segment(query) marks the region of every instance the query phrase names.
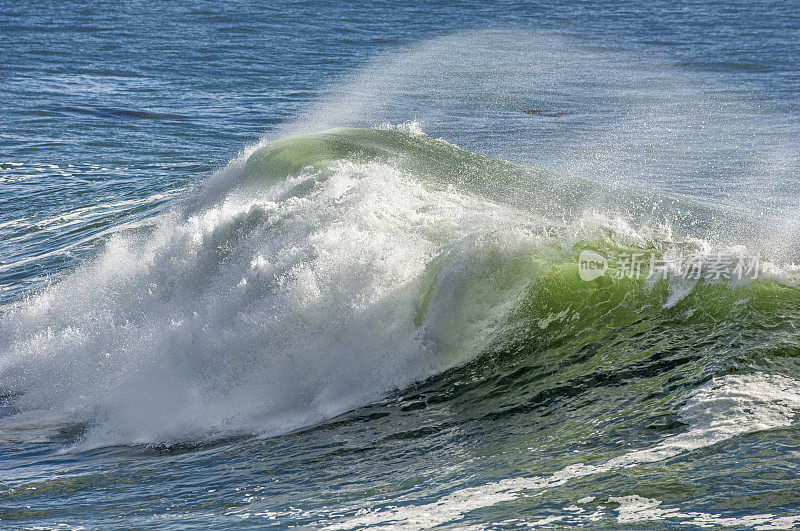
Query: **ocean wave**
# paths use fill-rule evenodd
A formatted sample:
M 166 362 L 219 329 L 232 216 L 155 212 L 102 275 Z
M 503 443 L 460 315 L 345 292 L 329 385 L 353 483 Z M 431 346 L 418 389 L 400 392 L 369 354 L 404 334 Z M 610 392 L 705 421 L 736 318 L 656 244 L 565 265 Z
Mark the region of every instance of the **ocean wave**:
M 249 150 L 189 198 L 151 221 L 151 230 L 114 233 L 98 256 L 40 293 L 5 311 L 0 322 L 0 381 L 13 411 L 0 422 L 10 432 L 64 422 L 83 427 L 78 447 L 201 440 L 241 433 L 273 435 L 317 423 L 478 359 L 514 356 L 561 356 L 644 320 L 662 326 L 673 321 L 696 331 L 698 341 L 730 326 L 780 328 L 796 343 L 791 327 L 797 315 L 796 269 L 768 256 L 769 276 L 746 282 L 668 279 L 658 282 L 629 275 L 606 276 L 587 282 L 579 274 L 580 253 L 661 255 L 677 242 L 710 253 L 734 249 L 742 255 L 749 248 L 715 230 L 721 226 L 731 227 L 732 217 L 633 189 L 607 189 L 591 182 L 473 153 L 423 134 L 417 124 L 373 129 L 342 129 L 283 139 Z M 686 225 L 686 211 L 697 221 Z

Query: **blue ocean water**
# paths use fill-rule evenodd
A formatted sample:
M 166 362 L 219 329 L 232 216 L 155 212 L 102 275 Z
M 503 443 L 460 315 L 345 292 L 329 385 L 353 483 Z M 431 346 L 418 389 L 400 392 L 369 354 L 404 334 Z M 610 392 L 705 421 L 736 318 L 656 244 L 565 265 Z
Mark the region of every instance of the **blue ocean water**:
M 366 5 L 323 2 L 137 4 L 36 1 L 0 3 L 0 522 L 11 527 L 406 527 L 742 527 L 800 525 L 796 410 L 800 407 L 798 296 L 800 168 L 800 12 L 793 2 L 372 2 Z M 582 282 L 577 275 L 577 251 L 587 246 L 604 253 L 659 253 L 676 242 L 703 253 L 758 256 L 765 267 L 755 282 Z

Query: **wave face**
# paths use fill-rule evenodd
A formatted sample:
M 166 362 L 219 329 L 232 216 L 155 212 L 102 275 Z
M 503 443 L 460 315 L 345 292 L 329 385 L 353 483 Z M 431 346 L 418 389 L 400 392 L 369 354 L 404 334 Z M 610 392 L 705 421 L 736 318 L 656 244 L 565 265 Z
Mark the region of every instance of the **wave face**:
M 780 352 L 797 347 L 794 325 L 800 305 L 791 270 L 739 287 L 723 283 L 599 279 L 585 283 L 578 274 L 578 254 L 584 247 L 611 254 L 631 249 L 654 254 L 675 237 L 670 226 L 636 226 L 601 213 L 596 185 L 555 176 L 526 166 L 481 156 L 424 135 L 414 125 L 397 128 L 336 130 L 277 141 L 260 148 L 226 172 L 224 199 L 188 205 L 157 218 L 154 227 L 115 234 L 98 258 L 3 316 L 1 376 L 16 413 L 4 423 L 76 423 L 84 427 L 83 446 L 193 440 L 243 433 L 278 434 L 330 418 L 475 359 L 514 359 L 514 363 L 553 363 L 562 385 L 591 385 L 593 376 L 582 369 L 589 360 L 602 359 L 617 371 L 635 370 L 643 351 L 666 348 L 682 352 L 659 360 L 658 380 L 713 355 L 684 377 L 700 381 L 710 376 L 709 367 L 729 364 L 770 343 Z M 597 352 L 610 337 L 628 338 L 630 345 L 610 358 Z M 646 195 L 628 191 L 624 200 L 653 214 Z M 727 357 L 719 347 L 734 340 L 740 346 Z M 693 245 L 711 253 L 711 244 L 697 239 Z M 515 200 L 506 193 L 528 183 Z M 624 353 L 640 341 L 651 346 Z

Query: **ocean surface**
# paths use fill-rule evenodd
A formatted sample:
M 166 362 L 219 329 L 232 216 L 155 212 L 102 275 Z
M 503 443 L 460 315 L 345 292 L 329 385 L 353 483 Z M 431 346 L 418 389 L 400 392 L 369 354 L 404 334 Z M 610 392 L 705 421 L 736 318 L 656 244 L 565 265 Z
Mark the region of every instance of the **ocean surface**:
M 794 1 L 448 2 L 90 3 L 0 0 L 0 528 L 429 528 L 485 529 L 588 526 L 615 529 L 723 527 L 769 529 L 800 527 L 800 67 L 800 11 Z

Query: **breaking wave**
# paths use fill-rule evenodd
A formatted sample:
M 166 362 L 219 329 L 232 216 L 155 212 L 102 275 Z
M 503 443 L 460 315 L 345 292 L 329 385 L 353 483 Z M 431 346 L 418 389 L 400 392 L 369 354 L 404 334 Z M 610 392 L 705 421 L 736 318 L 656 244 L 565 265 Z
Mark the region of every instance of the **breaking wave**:
M 800 298 L 792 265 L 764 257 L 761 276 L 756 281 L 653 279 L 606 275 L 587 283 L 579 277 L 578 254 L 587 248 L 605 256 L 628 253 L 659 257 L 678 242 L 701 253 L 748 252 L 720 232 L 720 227 L 735 227 L 735 219 L 687 203 L 680 205 L 634 189 L 605 189 L 591 182 L 477 154 L 427 136 L 415 124 L 371 129 L 341 129 L 283 139 L 262 146 L 233 163 L 196 194 L 149 224 L 116 232 L 98 256 L 38 294 L 5 310 L 0 323 L 0 382 L 12 412 L 1 421 L 10 433 L 65 424 L 80 427 L 83 446 L 197 440 L 237 434 L 277 434 L 316 423 L 445 373 L 457 383 L 470 380 L 479 366 L 483 385 L 493 387 L 503 371 L 484 367 L 530 360 L 550 360 L 557 380 L 591 387 L 593 371 L 582 362 L 610 336 L 657 342 L 679 334 L 681 343 L 717 358 L 689 377 L 701 384 L 711 365 L 726 363 L 718 347 L 737 338 L 739 344 L 731 359 L 743 365 L 756 365 L 767 339 L 777 352 L 798 348 L 796 327 Z M 602 362 L 624 372 L 642 360 L 623 350 Z M 525 385 L 506 389 L 508 402 L 524 404 Z M 653 369 L 660 378 L 679 370 L 689 359 Z M 687 212 L 706 222 L 687 225 L 676 211 Z

